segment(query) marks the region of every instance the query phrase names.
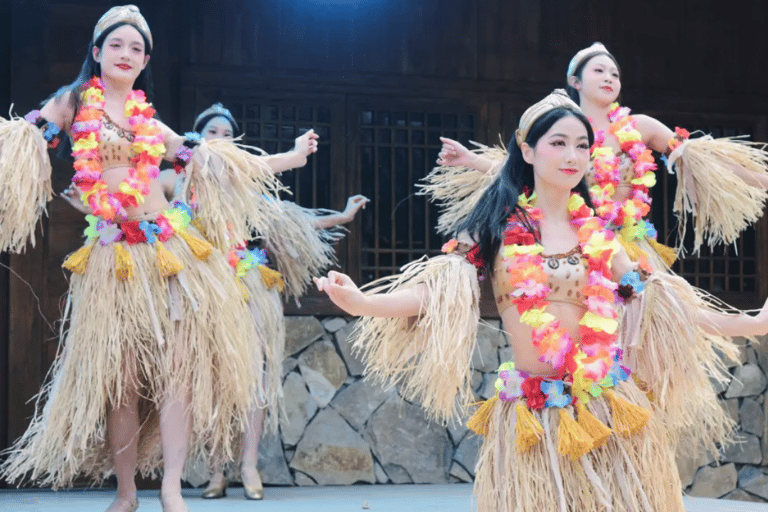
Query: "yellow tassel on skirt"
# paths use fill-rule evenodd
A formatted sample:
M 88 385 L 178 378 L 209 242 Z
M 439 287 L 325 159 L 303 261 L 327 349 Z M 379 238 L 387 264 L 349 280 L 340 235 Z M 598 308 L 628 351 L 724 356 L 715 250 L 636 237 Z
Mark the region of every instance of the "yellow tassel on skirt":
M 71 271 L 72 273 L 81 275 L 85 273 L 87 269 L 89 259 L 93 248 L 96 242 L 94 241 L 82 247 L 68 256 L 62 265 L 62 267 Z
M 205 260 L 210 256 L 214 249 L 212 245 L 203 239 L 191 235 L 186 231 L 181 230 L 176 233 L 178 235 L 187 243 L 192 252 L 198 260 Z
M 543 436 L 543 428 L 539 422 L 522 400 L 517 402 L 515 406 L 516 416 L 515 426 L 517 438 L 516 442 L 518 451 L 522 453 L 539 443 Z M 486 436 L 487 434 L 487 425 L 486 427 Z
M 664 262 L 670 267 L 674 264 L 677 259 L 676 253 L 674 249 L 670 247 L 660 243 L 656 240 L 651 238 L 647 238 L 646 240 Z
M 568 456 L 573 461 L 577 460 L 593 448 L 593 440 L 590 436 L 571 416 L 566 410 L 561 408 L 559 411 L 559 417 L 560 421 L 558 431 L 558 453 Z
M 487 432 L 489 417 L 495 405 L 498 401 L 498 394 L 483 402 L 467 423 L 467 427 L 478 435 L 486 436 Z
M 624 399 L 611 390 L 606 390 L 605 394 L 609 401 L 613 416 L 614 422 L 614 428 L 622 435 L 626 437 L 637 433 L 645 426 L 651 414 L 650 410 L 644 408 L 633 404 Z
M 120 243 L 114 243 L 115 255 L 115 277 L 120 281 L 124 281 L 132 279 L 134 274 L 134 266 L 130 255 Z
M 262 281 L 267 288 L 270 289 L 276 288 L 281 294 L 285 288 L 285 284 L 281 274 L 275 270 L 271 269 L 265 265 L 259 265 L 259 269 Z
M 178 274 L 184 267 L 182 263 L 169 251 L 165 247 L 162 242 L 157 241 L 155 245 L 157 246 L 157 258 L 156 267 L 162 277 L 169 277 Z
M 579 400 L 576 407 L 578 419 L 578 423 L 591 438 L 593 442 L 594 448 L 599 448 L 607 441 L 613 431 L 599 420 L 587 410 L 586 406 Z

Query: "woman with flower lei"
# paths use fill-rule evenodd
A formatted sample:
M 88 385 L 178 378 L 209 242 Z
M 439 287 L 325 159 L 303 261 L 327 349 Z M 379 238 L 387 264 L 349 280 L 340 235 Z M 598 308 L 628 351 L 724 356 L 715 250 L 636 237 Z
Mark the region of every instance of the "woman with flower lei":
M 563 92 L 555 92 L 525 112 L 509 148 L 510 157 L 460 227 L 460 236 L 443 247 L 447 255 L 406 265 L 402 275 L 371 285 L 370 293 L 362 293 L 347 276 L 333 272 L 316 283 L 340 307 L 353 315 L 364 315 L 353 334 L 355 347 L 362 352 L 370 373 L 384 382 L 397 383 L 405 399 L 420 401 L 432 416 L 446 421 L 471 400 L 470 364 L 478 316 L 478 274 L 490 277 L 515 361 L 500 365 L 496 396 L 479 407 L 469 426 L 486 437 L 476 471 L 475 491 L 479 511 L 524 510 L 684 511 L 674 457 L 674 447 L 643 391 L 633 382 L 624 363 L 616 304 L 666 285 L 665 276 L 647 275 L 629 258 L 607 223 L 594 214 L 584 178 L 594 134 L 586 117 Z M 723 315 L 707 319 L 729 333 L 751 334 L 768 331 L 768 305 L 756 317 Z M 579 294 L 565 293 L 581 281 Z
M 596 213 L 607 222 L 631 258 L 648 270 L 668 271 L 675 258 L 675 250 L 658 243 L 654 226 L 646 219 L 651 207 L 650 188 L 655 184 L 657 167 L 650 150 L 664 153 L 669 171 L 677 173 L 679 180 L 674 208 L 679 217 L 681 243 L 689 212 L 694 214 L 694 252 L 706 239 L 710 245 L 735 241 L 746 226 L 761 217 L 768 186 L 768 153 L 754 145 L 733 139 L 689 138 L 689 133 L 682 128 L 670 129 L 649 116 L 631 114 L 629 109 L 616 103 L 621 87 L 618 64 L 601 43 L 577 52 L 567 72 L 569 93 L 589 117 L 595 132 L 595 143 L 591 149 L 592 165 L 587 175 Z M 725 381 L 729 376 L 718 352 L 734 359 L 738 351 L 730 339 L 712 335 L 695 335 L 695 344 L 669 345 L 662 332 L 641 324 L 625 337 L 628 358 L 638 379 L 654 398 L 654 407 L 665 415 L 671 434 L 685 442 L 680 451 L 695 451 L 703 447 L 715 453 L 719 443 L 728 442 L 734 423 L 718 404 L 710 379 Z M 455 141 L 443 139 L 444 144 L 438 160 L 439 167 L 428 177 L 423 190 L 445 206 L 438 226 L 445 232 L 463 219 L 498 171 L 506 155 L 501 151 L 482 147 L 474 153 Z M 689 286 L 683 280 L 675 280 L 666 291 L 677 295 L 676 300 L 697 303 L 715 315 L 717 300 Z M 637 325 L 640 320 L 636 311 L 627 310 L 624 325 Z M 707 418 L 703 427 L 698 418 Z
M 22 119 L 0 120 L 0 199 L 0 250 L 22 251 L 51 195 L 48 149 L 57 145 L 63 133 L 69 136 L 75 168 L 72 188 L 89 214 L 85 246 L 68 257 L 63 266 L 72 272 L 65 318 L 69 323 L 62 340 L 62 350 L 41 393 L 37 413 L 26 433 L 13 446 L 1 469 L 4 480 L 18 481 L 28 477 L 43 485 L 66 486 L 81 474 L 99 482 L 114 473 L 118 479 L 117 498 L 108 510 L 112 512 L 137 510 L 135 472 L 153 476 L 162 469 L 161 501 L 164 511 L 186 511 L 180 484 L 186 461 L 204 458 L 211 447 L 232 458 L 236 433 L 246 425 L 260 377 L 249 362 L 256 358 L 252 342 L 257 330 L 224 254 L 203 238 L 197 226 L 206 229 L 209 239 L 217 243 L 228 229 L 244 239 L 253 228 L 268 229 L 277 215 L 265 213 L 264 204 L 281 188 L 273 173 L 302 165 L 310 151 L 309 135 L 303 147 L 272 157 L 256 156 L 228 142 L 181 137 L 157 120 L 147 96 L 151 96 L 150 54 L 153 40 L 146 22 L 135 5 L 112 7 L 96 24 L 85 63 L 76 81 L 58 92 L 45 106 Z M 158 163 L 164 157 L 194 185 L 199 198 L 195 211 L 181 201 L 165 199 L 176 179 L 160 180 Z
M 265 410 L 269 410 L 267 425 L 268 431 L 276 432 L 283 399 L 281 378 L 285 341 L 285 326 L 280 292 L 297 298 L 303 294 L 312 276 L 335 264 L 334 243 L 344 236 L 343 228 L 333 229 L 342 224 L 351 222 L 359 209 L 365 206 L 367 198 L 359 195 L 350 197 L 344 212 L 308 210 L 288 201 L 270 201 L 268 206 L 278 209 L 281 220 L 273 229 L 263 235 L 267 249 L 250 249 L 245 241 L 240 241 L 221 248 L 227 253 L 229 263 L 246 299 L 258 327 L 256 371 L 262 376 L 254 400 L 256 404 L 248 413 L 249 423 L 243 432 L 240 460 L 244 494 L 249 499 L 263 499 L 264 491 L 257 468 L 258 448 L 264 423 Z M 194 122 L 193 131 L 206 140 L 232 139 L 240 136 L 239 126 L 229 110 L 217 103 L 201 113 Z M 212 476 L 201 497 L 209 499 L 225 497 L 227 485 L 221 453 L 213 453 Z M 310 152 L 317 151 L 317 135 L 311 130 L 297 140 L 297 146 L 301 146 L 301 139 L 308 139 Z M 280 272 L 268 268 L 267 251 L 276 264 Z M 194 203 L 193 191 L 188 191 L 189 199 Z

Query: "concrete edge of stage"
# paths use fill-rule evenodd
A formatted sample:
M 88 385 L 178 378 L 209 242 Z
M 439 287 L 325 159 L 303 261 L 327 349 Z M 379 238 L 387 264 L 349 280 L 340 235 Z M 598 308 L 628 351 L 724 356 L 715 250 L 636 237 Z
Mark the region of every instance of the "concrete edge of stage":
M 374 512 L 469 512 L 474 510 L 471 484 L 444 484 L 440 485 L 369 485 L 310 487 L 266 487 L 266 497 L 263 503 L 244 500 L 241 487 L 229 488 L 227 497 L 219 500 L 204 500 L 199 498 L 200 490 L 184 489 L 190 512 L 209 512 L 225 510 L 229 512 L 242 512 L 268 508 L 270 512 L 347 512 L 367 510 Z M 11 512 L 103 512 L 115 497 L 112 489 L 92 489 L 61 491 L 56 492 L 42 489 L 0 489 L 0 510 Z M 685 497 L 687 512 L 768 512 L 768 504 Z M 139 491 L 140 512 L 161 512 L 157 491 Z

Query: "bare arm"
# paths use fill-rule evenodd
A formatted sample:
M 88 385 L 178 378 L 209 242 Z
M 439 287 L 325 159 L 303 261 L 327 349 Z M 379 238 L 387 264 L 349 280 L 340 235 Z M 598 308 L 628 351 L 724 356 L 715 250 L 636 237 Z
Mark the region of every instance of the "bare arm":
M 166 150 L 163 159 L 167 161 L 175 161 L 176 153 L 186 139 L 183 135 L 178 134 L 159 120 L 155 120 L 160 128 Z
M 662 153 L 666 151 L 668 146 L 669 141 L 675 134 L 672 130 L 659 121 L 647 115 L 636 115 L 634 117 L 645 144 L 653 150 Z M 731 171 L 737 176 L 749 185 L 760 187 L 764 189 L 768 189 L 768 175 L 749 172 L 741 167 L 735 165 L 730 167 Z
M 437 160 L 437 165 L 448 167 L 465 167 L 485 173 L 491 170 L 496 163 L 492 160 L 471 151 L 467 148 L 457 141 L 444 137 L 439 138 L 443 144 Z
M 316 218 L 314 222 L 315 229 L 328 229 L 340 224 L 344 224 L 352 221 L 358 211 L 362 208 L 364 208 L 369 199 L 361 195 L 350 196 L 347 202 L 346 209 L 342 212 L 336 212 L 331 214 Z
M 70 104 L 72 92 L 70 91 L 57 98 L 51 98 L 40 110 L 41 116 L 53 123 L 61 129 L 68 133 L 71 131 L 71 125 L 75 115 L 74 109 Z
M 265 157 L 266 162 L 275 173 L 280 173 L 287 170 L 302 167 L 306 164 L 308 155 L 317 152 L 317 142 L 318 136 L 312 129 L 295 139 L 295 147 L 290 151 Z
M 672 130 L 656 119 L 646 115 L 640 114 L 632 116 L 637 123 L 638 129 L 646 146 L 655 151 L 662 153 L 667 149 L 668 142 L 675 135 Z
M 704 331 L 710 334 L 725 336 L 746 336 L 765 335 L 768 331 L 768 299 L 756 316 L 752 316 L 745 313 L 733 314 L 721 313 L 701 308 L 699 314 L 698 322 Z
M 354 283 L 349 276 L 331 270 L 327 277 L 315 278 L 315 283 L 319 291 L 324 291 L 336 305 L 351 315 L 393 318 L 418 316 L 422 310 L 422 306 L 426 298 L 424 296 L 425 290 L 420 287 L 416 287 L 383 294 L 365 295 Z

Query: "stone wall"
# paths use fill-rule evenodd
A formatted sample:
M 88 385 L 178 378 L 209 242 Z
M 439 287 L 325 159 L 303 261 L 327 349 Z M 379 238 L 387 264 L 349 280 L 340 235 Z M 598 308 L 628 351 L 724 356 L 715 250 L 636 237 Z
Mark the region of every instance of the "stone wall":
M 362 380 L 363 364 L 352 355 L 347 339 L 355 322 L 343 318 L 287 317 L 286 359 L 283 368 L 286 415 L 281 421 L 279 434 L 265 436 L 260 445 L 260 466 L 264 483 L 275 485 L 344 485 L 358 483 L 437 483 L 472 481 L 481 440 L 458 421 L 446 427 L 428 421 L 421 408 L 400 398 L 396 389 L 385 390 Z M 718 462 L 709 457 L 679 461 L 681 477 L 687 490 L 691 495 L 762 502 L 768 500 L 768 437 L 768 421 L 764 412 L 768 367 L 768 342 L 754 347 L 743 340 L 740 345 L 743 365 L 732 367 L 733 378 L 730 384 L 719 389 L 724 405 L 739 424 L 740 443 L 724 450 Z M 480 326 L 477 346 L 473 359 L 472 386 L 479 399 L 493 396 L 498 363 L 513 359 L 511 350 L 497 320 L 490 320 Z
M 760 343 L 754 344 L 739 338 L 741 364 L 730 368 L 732 379 L 728 384 L 717 387 L 723 405 L 738 424 L 736 438 L 737 442 L 722 451 L 718 461 L 705 454 L 693 461 L 680 456 L 678 463 L 681 479 L 688 493 L 695 496 L 758 502 L 768 502 L 768 419 L 765 414 L 766 388 L 768 381 L 768 337 L 759 337 Z

